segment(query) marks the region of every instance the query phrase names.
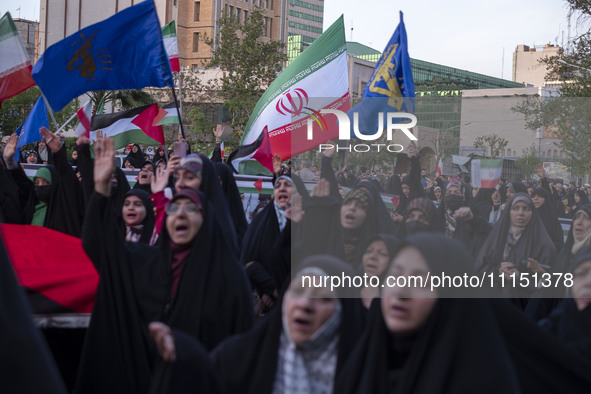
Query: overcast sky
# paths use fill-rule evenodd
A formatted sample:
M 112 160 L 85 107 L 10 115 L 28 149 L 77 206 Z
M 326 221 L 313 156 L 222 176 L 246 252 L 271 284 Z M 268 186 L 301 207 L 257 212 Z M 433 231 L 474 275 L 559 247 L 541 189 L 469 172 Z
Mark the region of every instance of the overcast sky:
M 563 0 L 505 0 L 485 1 L 463 0 L 411 0 L 407 1 L 383 0 L 325 0 L 324 27 L 328 27 L 343 13 L 347 40 L 351 40 L 351 27 L 353 27 L 352 39 L 382 52 L 399 21 L 399 11 L 403 11 L 408 38 L 410 57 L 511 80 L 512 54 L 518 44 L 534 45 L 559 44 L 568 40 L 567 6 Z M 10 11 L 14 18 L 20 17 L 17 9 L 21 7 L 20 18 L 39 20 L 40 0 L 0 0 L 0 12 Z M 571 36 L 576 34 L 576 20 L 571 21 Z

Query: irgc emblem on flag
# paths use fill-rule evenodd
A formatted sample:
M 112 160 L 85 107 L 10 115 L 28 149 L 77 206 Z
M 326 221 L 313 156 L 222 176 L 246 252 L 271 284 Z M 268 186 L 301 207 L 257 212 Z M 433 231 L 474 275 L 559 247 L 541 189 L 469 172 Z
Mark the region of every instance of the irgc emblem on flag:
M 101 90 L 140 89 L 147 86 L 159 87 L 174 86 L 169 60 L 165 49 L 154 2 L 149 0 L 128 8 L 101 22 L 87 27 L 49 47 L 35 65 L 31 74 L 55 111 L 61 110 L 70 100 L 88 91 Z
M 400 21 L 375 68 L 373 73 L 364 90 L 361 102 L 353 107 L 348 114 L 350 119 L 354 119 L 352 114 L 357 113 L 359 118 L 358 127 L 361 134 L 374 134 L 380 125 L 386 124 L 384 116 L 389 112 L 405 112 L 413 114 L 415 109 L 415 91 L 414 82 L 408 50 L 407 37 L 402 12 L 400 12 Z

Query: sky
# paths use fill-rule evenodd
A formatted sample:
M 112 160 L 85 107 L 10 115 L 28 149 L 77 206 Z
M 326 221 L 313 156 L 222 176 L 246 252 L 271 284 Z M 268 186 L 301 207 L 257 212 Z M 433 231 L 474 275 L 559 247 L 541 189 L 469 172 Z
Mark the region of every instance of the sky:
M 399 21 L 399 11 L 403 12 L 408 37 L 409 53 L 411 57 L 444 65 L 511 80 L 512 54 L 518 44 L 530 45 L 560 44 L 569 37 L 566 2 L 562 0 L 502 0 L 488 1 L 466 0 L 412 0 L 403 2 L 394 0 L 324 0 L 324 29 L 328 28 L 340 15 L 344 15 L 346 39 L 356 41 L 380 51 L 384 49 Z M 19 6 L 21 18 L 39 20 L 40 0 L 0 0 L 0 13 L 11 12 L 13 18 L 19 17 Z M 571 37 L 577 34 L 577 24 L 573 17 L 571 24 Z

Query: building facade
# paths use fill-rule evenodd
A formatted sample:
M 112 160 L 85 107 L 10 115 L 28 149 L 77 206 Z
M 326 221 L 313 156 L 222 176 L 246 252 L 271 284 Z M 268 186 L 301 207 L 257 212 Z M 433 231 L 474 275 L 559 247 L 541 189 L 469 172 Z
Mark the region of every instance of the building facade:
M 324 0 L 289 0 L 287 31 L 289 36 L 301 36 L 302 43 L 304 49 L 312 43 L 317 38 L 323 33 L 323 28 Z
M 39 22 L 18 18 L 16 18 L 13 20 L 30 60 L 33 64 L 37 59 L 38 42 L 39 26 Z
M 548 44 L 543 46 L 535 46 L 531 47 L 526 45 L 518 45 L 513 55 L 513 61 L 512 80 L 519 83 L 522 83 L 527 86 L 540 87 L 558 87 L 561 83 L 557 77 L 548 76 L 548 69 L 544 64 L 540 63 L 541 60 L 548 57 L 557 56 L 562 53 L 562 49 L 558 46 Z

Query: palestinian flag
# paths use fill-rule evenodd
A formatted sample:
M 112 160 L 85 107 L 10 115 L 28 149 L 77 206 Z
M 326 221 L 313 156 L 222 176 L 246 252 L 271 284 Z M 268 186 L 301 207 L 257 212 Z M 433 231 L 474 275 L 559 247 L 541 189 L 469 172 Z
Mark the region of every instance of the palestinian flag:
M 165 25 L 162 29 L 163 40 L 165 49 L 170 62 L 171 71 L 176 72 L 180 71 L 178 52 L 177 38 L 175 25 L 175 21 L 171 21 L 169 24 Z
M 162 126 L 154 126 L 154 121 L 159 111 L 158 106 L 155 102 L 154 104 L 149 105 L 111 114 L 96 115 L 92 117 L 90 137 L 93 141 L 95 137 L 96 130 L 102 130 L 104 135 L 114 139 L 115 145 L 115 150 L 134 143 L 150 145 L 161 145 L 165 144 Z
M 501 177 L 503 166 L 503 159 L 475 159 L 471 161 L 471 182 L 473 187 L 490 188 L 494 188 L 499 184 Z
M 338 123 L 335 115 L 320 115 L 320 109 L 335 109 L 346 112 L 351 108 L 348 86 L 348 68 L 343 18 L 342 16 L 318 38 L 283 71 L 260 98 L 247 124 L 241 142 L 242 147 L 256 142 L 264 129 L 268 128 L 269 139 L 273 154 L 278 155 L 284 160 L 314 148 L 323 143 L 338 136 Z M 307 130 L 308 120 L 313 124 L 313 138 L 309 141 Z
M 0 224 L 0 233 L 20 284 L 25 288 L 35 314 L 72 314 L 91 313 L 99 280 L 99 276 L 94 265 L 83 250 L 81 239 L 46 228 L 32 225 Z
M 154 121 L 153 125 L 155 126 L 169 124 L 179 124 L 179 113 L 176 106 L 174 102 L 164 106 L 160 108 L 158 113 Z
M 78 137 L 85 135 L 87 138 L 91 129 L 92 107 L 92 100 L 89 100 L 86 104 L 77 111 L 77 117 L 79 122 L 75 130 L 75 135 Z
M 13 21 L 9 13 L 6 13 L 0 20 L 0 106 L 2 101 L 16 95 L 29 88 L 36 85 L 31 75 L 32 65 Z
M 254 143 L 247 145 L 242 145 L 235 149 L 228 157 L 227 164 L 232 166 L 238 173 L 239 170 L 239 163 L 248 160 L 257 160 L 261 165 L 272 173 L 273 173 L 273 162 L 270 142 L 266 126 L 259 135 L 257 139 Z

